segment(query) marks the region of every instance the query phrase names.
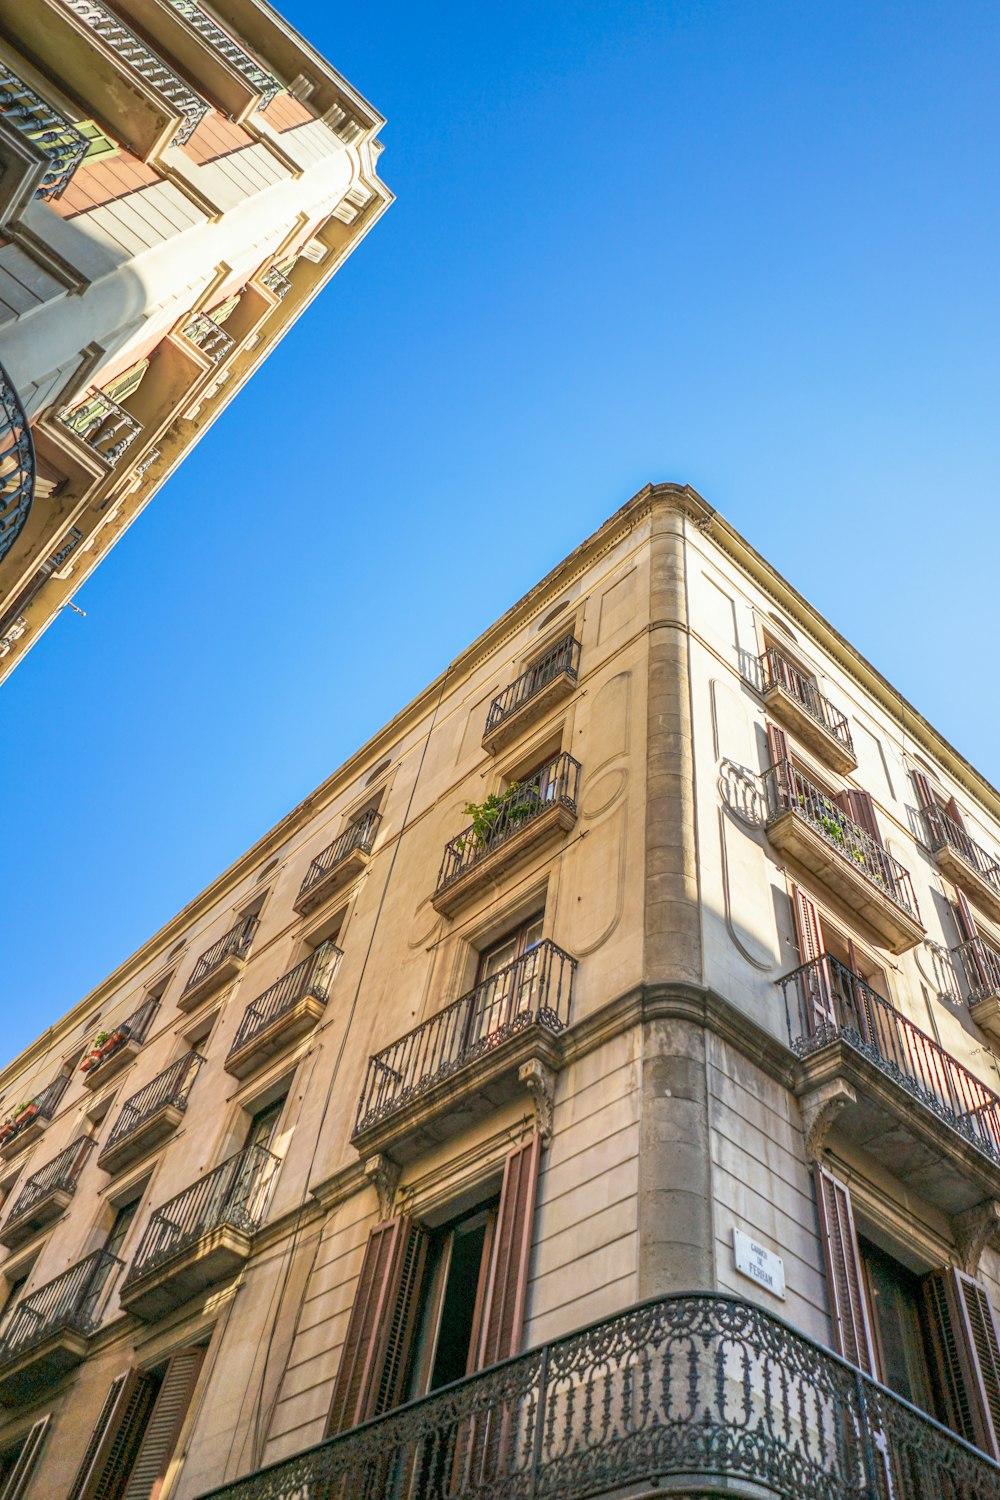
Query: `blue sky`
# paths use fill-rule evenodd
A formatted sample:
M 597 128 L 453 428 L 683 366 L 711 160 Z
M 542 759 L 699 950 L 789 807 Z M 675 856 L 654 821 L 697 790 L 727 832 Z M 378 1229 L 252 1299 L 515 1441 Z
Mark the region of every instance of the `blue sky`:
M 996 783 L 1000 779 L 996 671 L 985 646 L 995 638 L 998 301 L 997 80 L 1000 12 L 992 3 L 554 3 L 352 7 L 283 0 L 285 13 L 388 117 L 381 168 L 399 201 L 76 598 L 87 619 L 65 612 L 0 693 L 7 777 L 1 839 L 6 885 L 2 976 L 9 1055 L 67 1009 L 370 735 L 480 631 L 648 479 L 690 481 Z

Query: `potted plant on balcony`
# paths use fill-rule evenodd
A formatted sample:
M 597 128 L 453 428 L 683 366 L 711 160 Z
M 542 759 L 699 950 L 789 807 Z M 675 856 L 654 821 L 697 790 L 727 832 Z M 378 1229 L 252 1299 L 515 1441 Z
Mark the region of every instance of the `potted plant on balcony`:
M 528 820 L 538 811 L 540 796 L 538 786 L 533 782 L 525 783 L 513 782 L 501 792 L 489 794 L 483 804 L 467 803 L 462 812 L 472 820 L 469 834 L 454 842 L 459 853 L 463 853 L 468 846 L 481 851 L 487 850 L 504 827 L 513 828 Z

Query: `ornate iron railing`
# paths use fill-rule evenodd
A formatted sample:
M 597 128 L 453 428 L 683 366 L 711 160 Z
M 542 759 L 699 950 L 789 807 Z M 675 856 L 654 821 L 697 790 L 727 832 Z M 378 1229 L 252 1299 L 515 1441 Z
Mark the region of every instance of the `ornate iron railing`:
M 879 843 L 844 813 L 828 794 L 818 787 L 788 760 L 771 765 L 762 778 L 769 822 L 789 811 L 812 827 L 844 861 L 851 865 L 889 899 L 915 919 L 919 920 L 919 911 L 909 872 Z
M 167 0 L 171 6 L 225 61 L 235 72 L 239 73 L 252 89 L 261 95 L 260 109 L 264 110 L 281 89 L 280 81 L 254 59 L 193 0 Z
M 854 750 L 848 719 L 819 690 L 816 682 L 802 673 L 777 648 L 770 648 L 758 658 L 762 690 L 766 691 L 775 686 L 779 686 L 800 703 L 812 717 L 830 732 L 853 754 Z
M 12 71 L 6 63 L 0 62 L 0 126 L 6 126 L 30 142 L 46 162 L 41 180 L 34 193 L 35 198 L 50 200 L 58 197 L 64 191 L 87 151 L 89 144 L 86 138 L 49 104 Z
M 472 989 L 462 997 L 370 1059 L 359 1104 L 355 1132 L 361 1131 L 466 1065 L 494 1050 L 507 1038 L 535 1025 L 552 1032 L 561 1032 L 569 1022 L 576 961 L 547 939 Z
M 392 1500 L 586 1500 L 598 1496 L 656 1493 L 692 1494 L 741 1481 L 779 1500 L 998 1500 L 1000 1467 L 937 1422 L 766 1310 L 728 1295 L 688 1294 L 647 1302 L 444 1388 L 317 1446 L 214 1490 L 201 1500 L 317 1500 L 326 1496 Z
M 373 811 L 367 813 L 358 822 L 351 825 L 311 862 L 299 890 L 299 898 L 324 878 L 326 874 L 355 850 L 371 853 L 376 833 L 381 821 L 381 815 Z
M 62 0 L 63 5 L 88 27 L 131 70 L 141 77 L 145 83 L 159 94 L 170 110 L 181 118 L 172 143 L 179 146 L 188 140 L 208 110 L 208 104 L 131 29 L 116 15 L 96 0 Z
M 271 266 L 261 277 L 262 284 L 274 293 L 279 300 L 283 299 L 293 286 L 287 276 L 276 266 Z
M 0 1130 L 0 1146 L 6 1145 L 38 1118 L 50 1120 L 53 1116 L 58 1105 L 70 1082 L 69 1075 L 60 1075 L 35 1096 L 22 1108 L 12 1115 Z
M 581 766 L 573 757 L 563 752 L 521 782 L 515 783 L 496 796 L 493 806 L 484 804 L 484 815 L 478 824 L 471 825 L 446 844 L 436 888 L 439 892 L 501 846 L 522 828 L 556 804 L 562 804 L 575 812 Z
M 153 1020 L 160 1007 L 159 1001 L 151 997 L 145 1000 L 134 1012 L 110 1031 L 107 1041 L 99 1047 L 95 1047 L 81 1063 L 81 1068 L 88 1072 L 104 1063 L 130 1041 L 141 1043 L 145 1040 Z
M 582 644 L 568 633 L 538 658 L 491 702 L 484 733 L 489 734 L 560 674 L 565 673 L 577 680 Z
M 88 1334 L 96 1327 L 98 1307 L 112 1277 L 122 1262 L 106 1251 L 100 1250 L 92 1253 L 48 1283 L 37 1289 L 14 1307 L 0 1334 L 0 1366 L 4 1365 L 52 1335 L 65 1330 Z
M 199 313 L 185 325 L 182 331 L 187 338 L 198 347 L 215 363 L 219 363 L 235 346 L 235 339 L 208 315 Z
M 976 1002 L 995 996 L 1000 996 L 1000 953 L 981 938 L 977 937 L 962 944 L 952 951 L 960 957 L 967 979 L 971 1001 Z
M 781 979 L 792 1049 L 802 1058 L 839 1037 L 931 1111 L 1000 1166 L 1000 1098 L 925 1033 L 894 1008 L 863 979 L 827 953 Z
M 35 451 L 28 420 L 19 396 L 6 371 L 0 365 L 0 561 L 8 553 L 26 522 L 34 498 L 36 467 Z
M 92 1137 L 82 1137 L 73 1142 L 44 1166 L 27 1178 L 10 1211 L 7 1222 L 12 1223 L 26 1214 L 43 1198 L 55 1190 L 74 1194 L 78 1177 L 95 1143 Z
M 244 958 L 249 951 L 260 920 L 254 915 L 242 918 L 221 938 L 213 944 L 200 956 L 185 985 L 185 992 L 201 982 L 230 956 Z
M 232 1055 L 285 1014 L 304 996 L 311 995 L 325 1002 L 329 999 L 329 986 L 342 952 L 331 942 L 324 942 L 247 1007 L 228 1055 Z
M 100 456 L 109 467 L 114 467 L 125 452 L 144 430 L 140 422 L 104 392 L 95 389 L 77 406 L 60 411 L 59 418 L 65 426 Z
M 981 879 L 987 882 L 1000 894 L 1000 860 L 991 855 L 976 842 L 940 807 L 921 809 L 928 845 L 935 852 L 945 846 L 949 847 L 963 859 Z
M 189 1093 L 204 1058 L 194 1050 L 178 1059 L 124 1102 L 103 1150 L 107 1150 L 131 1134 L 158 1111 L 169 1106 L 185 1111 Z
M 280 1161 L 262 1146 L 253 1146 L 234 1155 L 155 1211 L 140 1242 L 122 1288 L 165 1263 L 213 1230 L 227 1226 L 251 1235 L 260 1227 Z

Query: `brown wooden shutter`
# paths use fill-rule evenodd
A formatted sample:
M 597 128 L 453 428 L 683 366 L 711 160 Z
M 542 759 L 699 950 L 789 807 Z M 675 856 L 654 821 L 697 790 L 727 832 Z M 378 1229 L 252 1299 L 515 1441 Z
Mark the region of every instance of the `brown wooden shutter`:
M 112 1383 L 67 1500 L 111 1500 L 120 1494 L 120 1486 L 137 1452 L 156 1393 L 157 1385 L 153 1376 L 131 1369 Z
M 945 811 L 947 815 L 960 831 L 965 832 L 965 827 L 963 818 L 959 807 L 954 796 L 950 796 L 945 805 Z
M 985 988 L 989 985 L 989 977 L 978 939 L 978 931 L 975 918 L 964 892 L 956 887 L 956 901 L 953 908 L 957 927 L 962 943 L 970 945 L 964 955 L 967 973 L 970 981 Z
M 804 965 L 824 958 L 825 951 L 817 909 L 810 898 L 797 886 L 792 886 L 792 906 L 801 961 Z M 824 961 L 816 966 L 804 980 L 810 1003 L 812 1024 L 816 1025 L 827 1022 L 836 1026 L 837 1020 L 828 964 Z
M 482 1368 L 518 1353 L 523 1326 L 541 1145 L 541 1137 L 536 1131 L 526 1144 L 515 1149 L 507 1155 L 493 1245 L 492 1263 L 484 1302 L 477 1367 Z
M 47 1414 L 33 1424 L 26 1437 L 13 1467 L 0 1494 L 0 1500 L 21 1500 L 38 1460 L 51 1418 L 50 1414 Z
M 783 729 L 769 721 L 766 726 L 769 753 L 772 766 L 788 760 L 790 756 L 788 737 Z
M 865 790 L 850 789 L 838 796 L 837 801 L 852 820 L 877 844 L 883 844 L 872 798 Z
M 921 808 L 933 810 L 937 805 L 936 798 L 929 779 L 924 773 L 914 769 L 910 772 Z
M 167 1472 L 205 1355 L 203 1346 L 179 1351 L 171 1357 L 161 1383 L 121 1500 L 159 1500 Z
M 378 1224 L 369 1235 L 333 1394 L 326 1435 L 331 1436 L 386 1411 L 402 1399 L 415 1320 L 426 1262 L 428 1236 L 412 1219 L 402 1216 Z
M 940 1395 L 949 1427 L 994 1458 L 1000 1458 L 1000 1342 L 993 1310 L 984 1287 L 956 1268 L 945 1268 L 924 1279 L 923 1286 Z
M 859 1253 L 849 1191 L 846 1186 L 822 1165 L 816 1165 L 815 1176 L 821 1233 L 824 1244 L 831 1320 L 837 1352 L 868 1375 L 874 1375 L 875 1367 L 867 1304 L 865 1298 Z

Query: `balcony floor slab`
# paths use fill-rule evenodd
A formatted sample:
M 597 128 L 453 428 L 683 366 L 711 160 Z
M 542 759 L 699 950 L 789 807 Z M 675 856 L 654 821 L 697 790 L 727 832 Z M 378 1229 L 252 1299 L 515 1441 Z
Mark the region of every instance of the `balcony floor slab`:
M 142 1044 L 133 1038 L 124 1043 L 100 1063 L 83 1074 L 84 1087 L 94 1092 L 124 1071 L 137 1056 Z
M 225 1071 L 242 1080 L 262 1067 L 279 1053 L 286 1050 L 316 1027 L 325 1010 L 326 1002 L 317 996 L 311 994 L 302 997 L 268 1025 L 264 1026 L 237 1050 L 230 1052 L 224 1063 Z
M 299 915 L 306 915 L 321 906 L 335 893 L 358 878 L 365 870 L 371 859 L 370 853 L 359 848 L 351 851 L 305 890 L 301 892 L 293 903 L 293 908 Z
M 11 1250 L 17 1249 L 61 1217 L 72 1201 L 72 1194 L 64 1189 L 54 1188 L 36 1200 L 30 1209 L 7 1222 L 0 1231 L 0 1244 Z
M 88 1349 L 88 1337 L 76 1330 L 64 1328 L 55 1332 L 29 1349 L 11 1359 L 4 1367 L 0 1367 L 0 1405 L 17 1406 L 31 1399 L 36 1393 L 53 1384 L 69 1371 L 82 1363 L 86 1357 Z
M 788 729 L 803 744 L 813 751 L 832 769 L 844 775 L 857 768 L 857 759 L 853 749 L 817 718 L 780 682 L 774 682 L 763 694 L 764 705 L 770 714 Z
M 184 1111 L 176 1106 L 167 1104 L 163 1106 L 129 1133 L 105 1149 L 97 1158 L 97 1165 L 103 1171 L 115 1175 L 157 1147 L 175 1131 L 184 1117 Z
M 185 1013 L 190 1013 L 221 988 L 235 980 L 242 972 L 246 963 L 246 958 L 233 954 L 224 959 L 204 977 L 195 984 L 185 989 L 177 1002 L 178 1008 Z
M 434 894 L 430 903 L 438 912 L 450 916 L 474 897 L 495 884 L 541 845 L 572 829 L 578 819 L 576 810 L 559 801 L 521 826 L 498 846 Z
M 211 1286 L 231 1277 L 244 1265 L 250 1253 L 251 1239 L 248 1234 L 224 1224 L 205 1234 L 176 1254 L 123 1286 L 120 1295 L 121 1307 L 144 1321 L 154 1321 Z
M 992 919 L 1000 921 L 1000 891 L 967 860 L 948 843 L 943 843 L 935 851 L 935 859 L 939 870 L 963 890 Z
M 571 694 L 577 686 L 578 677 L 567 671 L 563 671 L 507 715 L 491 730 L 485 731 L 482 741 L 483 749 L 494 755 L 513 741 L 529 727 L 543 717 L 553 707 Z

